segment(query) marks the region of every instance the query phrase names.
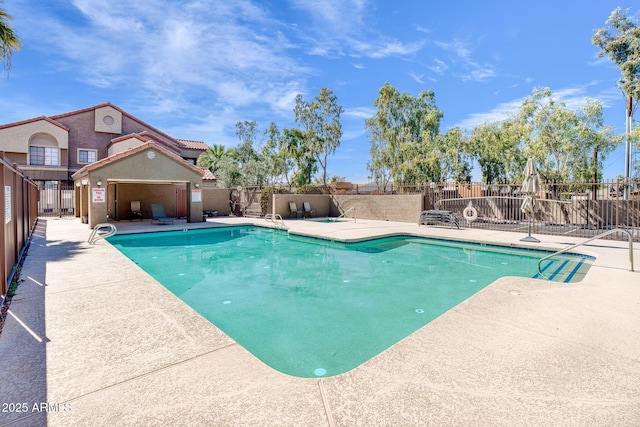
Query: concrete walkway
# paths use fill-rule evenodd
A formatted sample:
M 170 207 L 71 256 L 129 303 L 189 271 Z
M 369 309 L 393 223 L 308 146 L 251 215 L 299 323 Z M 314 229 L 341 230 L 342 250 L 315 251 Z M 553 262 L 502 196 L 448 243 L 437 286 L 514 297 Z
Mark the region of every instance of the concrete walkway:
M 90 230 L 76 219 L 39 220 L 21 276 L 23 280 L 12 303 L 9 317 L 0 338 L 0 426 L 411 426 L 640 426 L 640 273 L 629 272 L 628 246 L 625 242 L 597 241 L 579 250 L 598 257 L 583 282 L 568 284 L 509 277 L 502 278 L 363 365 L 340 376 L 317 379 L 292 378 L 269 368 L 177 298 L 103 240 L 92 246 L 86 243 Z M 523 234 L 472 230 L 458 230 L 367 220 L 327 224 L 305 220 L 288 220 L 289 231 L 344 240 L 401 232 L 457 239 L 519 245 Z M 561 248 L 578 240 L 555 236 L 537 236 L 542 242 L 533 247 Z M 117 222 L 120 231 L 165 230 L 172 226 Z M 210 218 L 206 226 L 251 222 L 266 225 L 266 221 L 231 218 Z M 635 250 L 636 270 L 640 270 L 640 250 Z M 202 225 L 177 223 L 175 229 Z

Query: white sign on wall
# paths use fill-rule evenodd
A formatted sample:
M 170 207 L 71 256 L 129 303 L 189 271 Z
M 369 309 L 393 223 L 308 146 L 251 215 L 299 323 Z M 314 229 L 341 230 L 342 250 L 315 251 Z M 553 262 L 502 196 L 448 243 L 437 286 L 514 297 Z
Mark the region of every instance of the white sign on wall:
M 12 219 L 12 187 L 10 186 L 5 186 L 5 224 L 9 223 Z
M 106 189 L 104 188 L 92 188 L 92 202 L 95 203 L 105 203 L 106 199 L 105 197 L 106 193 Z
M 192 192 L 191 201 L 194 202 L 201 202 L 202 198 L 202 194 L 200 189 L 193 189 Z

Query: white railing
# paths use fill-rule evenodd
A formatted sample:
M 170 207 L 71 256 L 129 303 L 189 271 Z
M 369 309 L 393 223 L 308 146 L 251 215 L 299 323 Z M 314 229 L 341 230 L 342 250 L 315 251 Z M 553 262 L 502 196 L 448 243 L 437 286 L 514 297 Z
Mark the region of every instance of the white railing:
M 279 214 L 266 214 L 264 218 L 266 219 L 264 220 L 271 222 L 278 228 L 287 228 L 285 224 L 281 215 Z
M 563 249 L 542 258 L 538 262 L 537 266 L 538 272 L 541 276 L 546 277 L 542 274 L 540 266 L 543 261 L 548 259 L 552 257 L 566 252 L 576 248 L 592 241 L 614 233 L 620 232 L 627 235 L 629 243 L 629 249 L 630 271 L 632 272 L 634 271 L 633 250 L 633 239 L 631 234 L 629 231 L 622 229 L 612 229 L 614 230 L 609 230 L 598 235 Z
M 88 244 L 95 244 L 96 241 L 109 237 L 117 233 L 117 228 L 113 224 L 107 223 L 100 223 L 95 226 L 92 231 L 88 239 Z
M 349 212 L 353 210 L 354 212 L 354 217 L 353 215 L 354 222 L 358 222 L 357 221 L 355 210 L 356 212 L 356 207 L 354 206 L 352 206 L 341 214 L 336 218 L 336 221 L 340 219 L 341 218 L 345 217 L 345 215 Z

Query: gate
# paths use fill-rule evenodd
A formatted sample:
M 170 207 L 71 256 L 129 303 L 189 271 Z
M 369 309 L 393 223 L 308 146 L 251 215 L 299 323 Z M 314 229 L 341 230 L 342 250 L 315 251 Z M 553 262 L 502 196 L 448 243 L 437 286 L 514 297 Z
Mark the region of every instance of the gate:
M 187 214 L 187 195 L 186 188 L 180 187 L 176 187 L 176 218 L 186 218 Z
M 75 190 L 73 184 L 53 183 L 42 184 L 38 187 L 40 194 L 40 200 L 38 204 L 38 216 L 45 217 L 56 217 L 71 216 L 75 215 Z

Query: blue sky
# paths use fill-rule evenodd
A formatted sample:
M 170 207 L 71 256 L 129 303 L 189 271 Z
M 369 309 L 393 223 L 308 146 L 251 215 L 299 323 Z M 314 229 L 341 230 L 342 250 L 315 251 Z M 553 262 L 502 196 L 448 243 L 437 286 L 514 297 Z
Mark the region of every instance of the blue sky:
M 518 109 L 523 99 L 536 87 L 548 87 L 571 108 L 577 108 L 587 96 L 600 100 L 605 106 L 605 121 L 624 133 L 624 97 L 615 85 L 621 71 L 607 58 L 597 58 L 598 48 L 590 42 L 596 28 L 603 27 L 613 9 L 632 5 L 606 0 L 586 3 L 582 0 L 488 1 L 278 0 L 108 0 L 50 0 L 46 1 L 4 0 L 3 8 L 13 16 L 12 26 L 23 41 L 23 49 L 13 55 L 11 76 L 0 78 L 0 124 L 46 115 L 54 115 L 109 102 L 175 137 L 236 146 L 235 123 L 254 119 L 265 130 L 272 120 L 282 127 L 295 127 L 293 108 L 297 93 L 310 101 L 324 86 L 332 90 L 343 107 L 341 145 L 329 162 L 328 173 L 359 183 L 368 181 L 369 142 L 363 121 L 374 114 L 373 103 L 385 81 L 415 96 L 422 90 L 434 90 L 437 105 L 444 113 L 441 131 L 457 126 L 470 129 L 486 120 L 499 120 Z M 605 179 L 623 174 L 624 147 L 604 159 Z M 637 17 L 638 9 L 631 9 L 631 16 Z

